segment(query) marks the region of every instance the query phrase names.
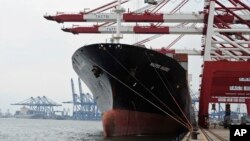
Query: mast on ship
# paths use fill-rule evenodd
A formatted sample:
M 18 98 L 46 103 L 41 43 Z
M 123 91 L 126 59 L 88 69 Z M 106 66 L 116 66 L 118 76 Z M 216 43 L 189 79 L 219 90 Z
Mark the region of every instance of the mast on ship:
M 123 37 L 121 33 L 121 21 L 122 13 L 126 12 L 124 11 L 126 10 L 122 7 L 121 6 L 121 0 L 118 0 L 117 3 L 117 5 L 114 11 L 112 11 L 116 13 L 116 23 L 117 21 L 116 33 L 117 34 L 113 35 L 112 36 L 111 42 L 116 41 L 114 42 L 118 43 L 121 41 L 119 40 L 123 38 Z

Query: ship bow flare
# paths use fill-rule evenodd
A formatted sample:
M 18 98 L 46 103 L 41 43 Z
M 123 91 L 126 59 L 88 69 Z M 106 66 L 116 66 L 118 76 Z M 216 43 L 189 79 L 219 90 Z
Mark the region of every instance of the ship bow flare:
M 104 136 L 116 136 L 139 135 L 175 135 L 177 136 L 189 130 L 191 118 L 191 105 L 190 96 L 188 90 L 186 75 L 186 71 L 181 64 L 174 59 L 158 52 L 141 47 L 123 44 L 92 44 L 80 48 L 73 54 L 72 61 L 74 70 L 90 89 L 99 108 L 103 114 L 102 118 L 104 131 Z

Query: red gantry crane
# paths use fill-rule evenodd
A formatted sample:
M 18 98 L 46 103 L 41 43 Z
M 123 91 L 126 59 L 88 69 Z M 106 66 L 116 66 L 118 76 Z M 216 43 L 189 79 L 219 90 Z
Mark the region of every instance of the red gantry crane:
M 203 127 L 208 127 L 208 111 L 209 103 L 246 103 L 248 114 L 250 114 L 250 34 L 250 2 L 243 0 L 230 0 L 226 2 L 221 0 L 204 0 L 204 10 L 200 12 L 186 13 L 175 13 L 189 1 L 183 0 L 169 13 L 163 13 L 158 11 L 169 4 L 169 0 L 149 0 L 147 5 L 135 11 L 126 11 L 120 5 L 131 1 L 129 0 L 117 0 L 90 11 L 80 12 L 76 14 L 58 13 L 53 16 L 45 15 L 46 19 L 55 21 L 59 23 L 68 22 L 98 22 L 92 26 L 75 26 L 68 28 L 62 28 L 63 31 L 75 34 L 93 33 L 94 34 L 112 34 L 117 43 L 122 39 L 122 34 L 157 34 L 134 44 L 140 45 L 166 34 L 180 34 L 169 46 L 158 51 L 166 54 L 170 52 L 174 53 L 204 55 L 204 62 L 202 68 L 199 111 L 199 125 Z M 185 35 L 201 35 L 203 41 L 202 46 L 202 50 L 168 50 Z M 122 21 L 124 23 L 137 23 L 133 26 L 121 25 Z M 176 23 L 177 26 L 164 25 L 167 23 Z M 114 9 L 112 13 L 104 12 L 112 8 Z M 141 25 L 146 23 L 150 24 Z

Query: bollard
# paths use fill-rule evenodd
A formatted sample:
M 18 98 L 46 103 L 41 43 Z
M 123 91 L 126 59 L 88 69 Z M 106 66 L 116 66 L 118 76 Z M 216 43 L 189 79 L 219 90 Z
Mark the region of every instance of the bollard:
M 198 130 L 199 129 L 194 129 L 191 133 L 191 139 L 195 140 L 199 139 L 197 138 L 199 133 Z

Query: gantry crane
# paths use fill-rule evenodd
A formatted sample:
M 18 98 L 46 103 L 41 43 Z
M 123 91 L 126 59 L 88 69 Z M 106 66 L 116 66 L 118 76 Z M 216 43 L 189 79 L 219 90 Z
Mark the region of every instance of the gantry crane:
M 72 93 L 73 101 L 62 102 L 65 103 L 72 103 L 73 105 L 73 119 L 80 120 L 98 120 L 101 118 L 101 114 L 98 108 L 97 109 L 97 105 L 92 97 L 89 93 L 83 93 L 82 88 L 82 86 L 80 78 L 78 78 L 79 95 L 75 92 L 75 88 L 74 84 L 73 79 L 71 79 L 71 83 Z
M 203 41 L 201 51 L 188 51 L 196 54 L 203 55 L 204 61 L 202 68 L 199 113 L 199 124 L 204 127 L 208 127 L 208 107 L 210 102 L 239 103 L 246 103 L 247 105 L 248 114 L 250 114 L 250 100 L 248 100 L 250 88 L 250 60 L 250 28 L 250 2 L 238 0 L 230 0 L 227 2 L 223 2 L 220 0 L 204 0 L 204 7 L 203 11 L 191 13 L 178 13 L 174 12 L 170 13 L 166 13 L 158 12 L 160 9 L 168 4 L 169 0 L 147 1 L 148 5 L 132 12 L 128 11 L 126 12 L 120 5 L 126 1 L 116 0 L 114 3 L 105 5 L 96 9 L 104 9 L 100 12 L 91 11 L 70 15 L 64 13 L 60 13 L 54 16 L 45 16 L 45 18 L 59 22 L 97 22 L 99 23 L 92 26 L 75 26 L 68 28 L 62 28 L 63 31 L 70 32 L 74 34 L 86 33 L 101 34 L 113 34 L 114 39 L 118 42 L 122 38 L 122 34 L 157 34 L 135 45 L 140 45 L 146 42 L 157 38 L 161 35 L 170 34 L 181 34 L 168 47 L 158 51 L 167 53 L 171 51 L 167 50 L 170 47 L 185 35 L 201 35 Z M 182 0 L 181 2 L 174 10 L 181 8 L 189 1 L 187 0 Z M 110 9 L 115 3 L 115 7 L 114 13 L 104 13 L 105 9 Z M 121 22 L 126 23 L 136 23 L 134 26 L 122 25 Z M 176 23 L 180 26 L 168 26 L 164 23 Z M 142 25 L 141 22 L 146 23 L 150 23 L 147 25 Z M 127 0 L 126 2 L 131 2 Z
M 28 106 L 31 113 L 37 116 L 37 118 L 54 118 L 55 116 L 55 115 L 54 107 L 62 106 L 62 105 L 57 103 L 50 99 L 45 96 L 40 96 L 36 97 L 32 97 L 28 99 L 11 105 L 17 105 Z

